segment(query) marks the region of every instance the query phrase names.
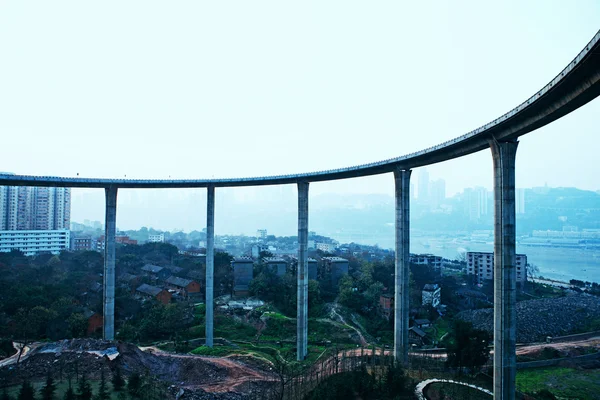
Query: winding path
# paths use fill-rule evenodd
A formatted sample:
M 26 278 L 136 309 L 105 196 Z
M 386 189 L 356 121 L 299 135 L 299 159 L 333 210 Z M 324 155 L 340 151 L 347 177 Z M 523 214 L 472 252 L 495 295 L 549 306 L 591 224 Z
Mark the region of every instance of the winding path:
M 349 327 L 355 331 L 356 331 L 359 336 L 361 345 L 364 346 L 368 346 L 368 343 L 365 338 L 361 331 L 353 325 L 348 323 L 347 322 L 337 311 L 338 306 L 340 305 L 336 301 L 333 305 L 331 311 L 331 313 L 337 317 L 337 319 L 339 319 L 341 323 Z

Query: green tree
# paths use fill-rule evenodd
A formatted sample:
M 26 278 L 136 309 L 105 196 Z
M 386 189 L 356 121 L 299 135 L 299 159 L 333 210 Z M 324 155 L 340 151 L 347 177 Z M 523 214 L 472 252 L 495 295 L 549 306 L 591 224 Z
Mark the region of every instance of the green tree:
M 82 313 L 72 313 L 68 318 L 69 329 L 71 333 L 72 337 L 77 338 L 86 336 L 88 326 L 88 322 Z
M 144 394 L 143 395 L 144 400 L 161 400 L 166 397 L 166 393 L 164 389 L 157 380 L 153 379 L 146 373 L 142 380 L 142 384 L 139 392 Z
M 71 375 L 68 378 L 68 388 L 63 398 L 65 399 L 63 400 L 76 400 L 77 397 L 72 387 Z
M 6 386 L 3 390 L 2 394 L 0 398 L 2 400 L 13 400 L 13 398 L 9 395 Z
M 48 322 L 55 317 L 56 313 L 42 306 L 36 306 L 29 310 L 24 308 L 19 309 L 15 317 L 16 335 L 19 340 L 20 338 L 21 345 L 17 362 L 18 366 L 23 351 L 26 345 L 31 341 L 40 338 L 44 336 Z
M 42 397 L 42 400 L 52 400 L 55 398 L 56 386 L 53 379 L 51 375 L 49 374 L 46 381 L 45 385 L 41 388 L 40 393 Z
M 65 393 L 64 398 L 64 400 L 75 400 L 78 398 L 70 385 L 69 387 Z
M 101 372 L 101 376 L 100 383 L 96 397 L 97 400 L 108 400 L 110 397 L 109 393 L 107 389 L 107 385 L 105 377 L 104 369 L 102 369 Z
M 385 382 L 381 389 L 387 392 L 388 397 L 392 399 L 396 398 L 400 395 L 405 394 L 409 392 L 408 383 L 409 385 L 409 378 L 405 374 L 399 363 L 396 363 L 388 369 L 385 376 Z
M 457 368 L 460 375 L 464 368 L 469 368 L 473 372 L 487 361 L 489 357 L 489 350 L 487 346 L 490 339 L 490 335 L 486 331 L 474 329 L 471 323 L 459 320 L 455 320 L 454 328 L 451 334 L 447 336 L 444 342 L 448 355 L 447 363 L 450 367 Z
M 93 394 L 90 382 L 89 382 L 86 377 L 84 373 L 79 381 L 77 392 L 77 399 L 80 400 L 91 400 L 93 396 Z
M 28 381 L 24 381 L 21 387 L 18 395 L 17 400 L 33 400 L 35 399 L 34 390 L 32 386 Z
M 117 367 L 116 371 L 112 378 L 112 383 L 114 391 L 118 392 L 122 390 L 125 384 L 125 382 L 121 374 L 121 370 Z
M 61 263 L 61 261 L 58 255 L 53 255 L 47 263 L 48 266 L 55 266 Z
M 358 289 L 355 284 L 354 280 L 350 276 L 346 275 L 340 279 L 339 284 L 339 303 L 356 311 L 361 311 L 363 307 L 366 303 L 363 295 Z
M 137 373 L 135 373 L 130 376 L 127 385 L 127 387 L 128 393 L 132 396 L 130 397 L 139 398 L 140 394 L 141 384 L 142 386 L 141 376 Z
M 153 303 L 147 302 L 149 308 L 145 313 L 139 325 L 139 333 L 142 340 L 163 338 L 172 336 L 181 330 L 185 324 L 185 308 L 180 304 L 169 304 L 165 305 L 161 303 Z

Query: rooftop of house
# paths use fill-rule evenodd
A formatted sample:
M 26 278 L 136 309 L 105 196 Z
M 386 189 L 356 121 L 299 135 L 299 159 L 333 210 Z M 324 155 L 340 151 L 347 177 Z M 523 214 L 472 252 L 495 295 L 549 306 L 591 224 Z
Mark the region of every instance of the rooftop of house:
M 89 290 L 97 293 L 98 292 L 102 291 L 103 287 L 101 283 L 97 282 L 92 282 L 90 285 Z
M 136 291 L 142 293 L 154 296 L 158 295 L 163 289 L 162 289 L 158 287 L 146 284 L 143 284 L 137 288 Z
M 426 333 L 417 327 L 414 327 L 414 326 L 410 328 L 409 331 L 413 331 L 416 334 L 422 338 L 426 336 Z
M 155 273 L 157 273 L 163 270 L 164 268 L 159 266 L 150 264 L 146 264 L 140 269 L 143 271 Z
M 423 288 L 424 291 L 434 291 L 438 289 L 439 287 L 439 285 L 437 284 L 425 284 Z
M 297 262 L 298 261 L 298 257 L 295 255 L 290 255 L 289 257 L 291 261 Z M 308 258 L 308 262 L 311 263 L 316 263 L 317 261 L 316 259 L 309 257 Z
M 206 274 L 199 270 L 192 270 L 188 272 L 187 275 L 189 278 L 198 279 L 204 279 L 205 275 Z
M 415 319 L 415 321 L 414 321 L 416 325 L 424 325 L 432 323 L 427 319 Z
M 119 281 L 124 281 L 129 282 L 135 279 L 137 279 L 137 276 L 127 273 L 122 273 L 118 278 Z
M 237 257 L 233 259 L 233 262 L 236 263 L 252 263 L 254 262 L 252 258 L 250 257 L 243 256 L 241 257 Z
M 166 281 L 166 283 L 179 287 L 184 288 L 186 287 L 193 282 L 192 280 L 178 277 L 174 276 L 170 276 Z
M 82 313 L 84 317 L 84 318 L 88 319 L 95 314 L 97 313 L 91 310 L 86 308 L 86 309 L 83 310 Z
M 335 257 L 336 256 L 332 257 L 322 257 L 323 260 L 330 262 L 348 262 L 348 260 L 340 257 Z
M 264 257 L 262 261 L 265 263 L 288 263 L 283 258 L 279 257 Z

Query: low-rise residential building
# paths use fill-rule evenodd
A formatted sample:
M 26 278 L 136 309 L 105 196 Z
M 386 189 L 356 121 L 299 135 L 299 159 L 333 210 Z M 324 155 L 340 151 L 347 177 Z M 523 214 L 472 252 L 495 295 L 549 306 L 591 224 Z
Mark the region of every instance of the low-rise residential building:
M 490 252 L 467 252 L 467 274 L 475 275 L 477 283 L 480 284 L 487 280 L 493 280 L 494 276 L 494 253 Z M 517 283 L 524 283 L 527 279 L 526 273 L 527 257 L 525 254 L 516 254 L 516 277 Z
M 426 342 L 426 338 L 427 334 L 424 331 L 417 327 L 413 326 L 413 327 L 409 328 L 409 343 L 414 344 L 420 346 L 424 345 Z
M 257 259 L 260 257 L 260 253 L 268 251 L 268 246 L 263 244 L 254 244 L 251 248 L 251 254 L 252 258 Z
M 268 269 L 274 273 L 279 276 L 284 276 L 287 271 L 287 261 L 282 258 L 278 257 L 264 257 L 262 261 L 266 265 Z
M 155 299 L 164 304 L 169 304 L 171 300 L 172 296 L 170 292 L 164 289 L 154 286 L 146 284 L 141 284 L 136 290 L 136 295 L 141 298 L 148 299 Z
M 440 269 L 442 266 L 442 257 L 431 254 L 410 254 L 410 263 L 421 265 L 429 265 L 436 269 Z
M 123 273 L 117 278 L 117 282 L 118 282 L 120 287 L 132 290 L 137 287 L 139 282 L 139 278 L 135 275 L 127 273 Z
M 90 335 L 98 331 L 101 331 L 103 327 L 103 318 L 100 314 L 88 309 L 83 310 L 83 315 L 87 322 L 87 334 Z
M 115 237 L 115 243 L 129 245 L 134 245 L 138 244 L 137 240 L 131 239 L 128 235 L 117 234 Z M 92 241 L 92 246 L 94 250 L 101 252 L 105 250 L 105 238 L 103 234 L 93 242 Z
M 414 324 L 417 328 L 422 329 L 427 328 L 431 326 L 431 321 L 427 319 L 415 319 L 414 322 Z
M 232 261 L 233 275 L 233 294 L 236 296 L 247 296 L 249 293 L 249 287 L 250 283 L 253 278 L 253 268 L 254 266 L 253 259 L 249 257 L 237 257 Z
M 191 270 L 187 272 L 186 277 L 196 281 L 200 283 L 200 282 L 204 282 L 206 277 L 205 275 L 205 271 L 195 270 Z
M 317 280 L 318 278 L 318 264 L 316 259 L 308 257 L 308 279 Z
M 92 240 L 91 236 L 79 236 L 71 235 L 70 250 L 73 251 L 84 251 L 91 250 L 92 248 Z
M 430 305 L 435 308 L 438 307 L 441 302 L 441 287 L 437 284 L 427 284 L 423 286 L 422 295 L 422 305 Z
M 308 279 L 317 280 L 318 278 L 318 263 L 316 259 L 309 257 L 308 260 Z M 295 274 L 297 274 L 297 266 L 298 260 L 297 256 L 293 255 L 289 256 L 290 264 L 291 271 Z
M 385 293 L 381 295 L 380 294 L 379 306 L 380 304 L 381 311 L 383 316 L 389 320 L 393 312 L 394 308 L 394 294 Z
M 194 280 L 171 276 L 165 281 L 166 287 L 178 291 L 181 296 L 187 298 L 191 295 L 198 294 L 200 291 L 200 284 Z
M 164 280 L 171 276 L 171 271 L 167 268 L 162 267 L 155 265 L 149 264 L 145 264 L 141 269 L 144 274 L 154 279 Z
M 348 260 L 340 257 L 323 257 L 322 260 L 324 269 L 331 274 L 331 282 L 334 287 L 338 287 L 340 279 L 344 276 L 348 274 L 349 266 Z
M 162 234 L 150 234 L 148 238 L 148 242 L 151 243 L 163 243 L 164 241 L 164 234 L 160 233 Z
M 9 252 L 14 249 L 22 251 L 27 256 L 32 256 L 41 253 L 47 253 L 58 254 L 62 251 L 70 250 L 70 231 L 66 230 L 11 230 L 9 231 L 0 231 L 0 252 Z

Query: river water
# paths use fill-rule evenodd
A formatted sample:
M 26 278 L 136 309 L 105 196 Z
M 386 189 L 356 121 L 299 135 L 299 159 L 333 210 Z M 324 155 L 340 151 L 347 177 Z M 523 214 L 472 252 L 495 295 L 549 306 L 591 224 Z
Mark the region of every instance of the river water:
M 539 274 L 545 278 L 559 280 L 567 282 L 571 279 L 578 279 L 584 281 L 600 282 L 600 249 L 541 247 L 534 247 L 517 244 L 517 253 L 527 255 L 529 264 L 535 264 L 539 269 Z M 493 252 L 493 245 L 492 241 L 480 242 L 467 241 L 445 237 L 423 236 L 411 235 L 410 253 L 429 253 L 449 259 L 456 259 L 461 252 L 472 251 Z M 389 235 L 379 235 L 371 236 L 359 234 L 348 234 L 337 232 L 329 235 L 342 243 L 353 242 L 368 245 L 377 245 L 382 248 L 394 248 L 394 237 Z

